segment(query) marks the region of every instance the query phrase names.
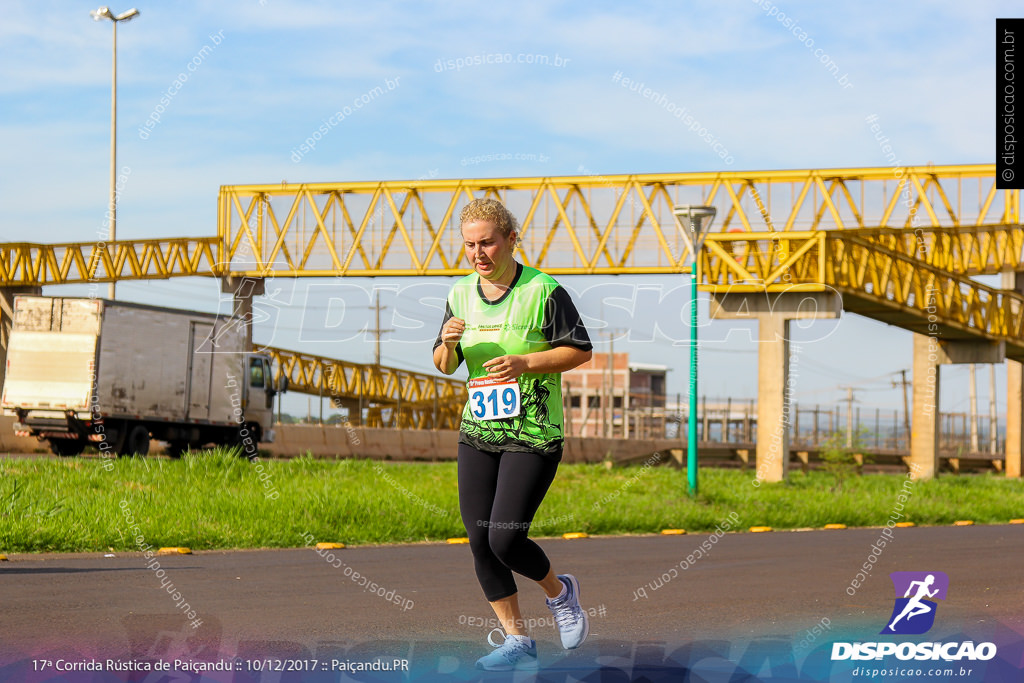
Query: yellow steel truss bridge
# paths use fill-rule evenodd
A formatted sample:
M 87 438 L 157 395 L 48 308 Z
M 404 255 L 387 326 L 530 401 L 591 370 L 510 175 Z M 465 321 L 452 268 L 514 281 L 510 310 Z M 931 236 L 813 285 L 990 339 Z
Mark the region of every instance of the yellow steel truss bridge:
M 329 397 L 337 404 L 348 405 L 351 415 L 362 415 L 365 407 L 365 426 L 376 427 L 458 429 L 466 396 L 465 383 L 448 378 L 384 366 L 359 364 L 273 347 L 263 347 L 264 351 L 270 354 L 281 374 L 288 378 L 290 391 Z
M 845 309 L 920 332 L 929 314 L 938 316 L 944 336 L 1006 342 L 1007 356 L 1024 358 L 1022 299 L 1018 294 L 982 285 L 967 276 L 1019 270 L 1024 248 L 1020 222 L 1020 191 L 996 189 L 994 164 L 806 170 L 625 175 L 596 175 L 580 167 L 580 175 L 562 177 L 360 182 L 223 186 L 220 191 L 216 236 L 65 244 L 8 243 L 0 245 L 0 286 L 10 287 L 196 276 L 228 277 L 447 276 L 468 273 L 458 226 L 459 209 L 472 198 L 500 197 L 521 221 L 518 259 L 555 275 L 688 273 L 691 259 L 671 212 L 676 204 L 714 205 L 719 217 L 697 261 L 704 291 L 838 290 Z M 404 423 L 422 425 L 435 418 L 435 406 L 464 396 L 453 381 L 431 382 L 400 370 L 395 373 L 277 349 L 281 366 L 298 392 L 356 398 L 374 393 Z

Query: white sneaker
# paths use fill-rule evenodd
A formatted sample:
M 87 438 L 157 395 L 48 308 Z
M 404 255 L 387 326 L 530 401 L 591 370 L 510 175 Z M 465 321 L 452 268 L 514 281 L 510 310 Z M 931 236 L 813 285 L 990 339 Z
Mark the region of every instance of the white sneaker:
M 557 575 L 566 587 L 566 596 L 559 598 L 546 600 L 548 606 L 554 616 L 555 622 L 560 634 L 563 649 L 576 649 L 585 641 L 589 634 L 589 622 L 586 612 L 579 606 L 579 583 L 573 575 Z
M 535 641 L 524 636 L 506 635 L 503 642 L 497 642 L 491 638 L 494 632 L 502 633 L 501 629 L 496 628 L 491 631 L 488 636 L 489 645 L 498 649 L 476 661 L 476 668 L 491 671 L 535 670 L 539 667 Z

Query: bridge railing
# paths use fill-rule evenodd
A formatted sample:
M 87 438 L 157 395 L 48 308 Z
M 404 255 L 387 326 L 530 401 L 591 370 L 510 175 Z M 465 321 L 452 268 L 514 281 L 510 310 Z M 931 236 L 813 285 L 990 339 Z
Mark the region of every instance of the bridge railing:
M 854 407 L 794 402 L 790 408 L 788 426 L 791 448 L 818 451 L 825 448 L 846 449 L 847 433 L 855 451 L 893 455 L 909 455 L 909 418 L 902 410 Z M 697 403 L 697 430 L 699 442 L 715 447 L 749 448 L 756 443 L 758 410 L 755 399 L 730 399 L 701 396 Z M 939 419 L 939 450 L 948 457 L 958 455 L 998 459 L 1003 458 L 1005 416 L 976 415 L 974 429 L 968 412 L 940 412 Z M 617 407 L 613 412 L 614 428 L 611 438 L 664 439 L 685 439 L 689 403 L 668 401 L 669 396 L 658 396 L 653 404 L 625 410 Z M 574 430 L 567 428 L 567 433 L 580 436 L 580 424 L 578 418 Z M 624 428 L 625 418 L 633 422 L 626 438 Z

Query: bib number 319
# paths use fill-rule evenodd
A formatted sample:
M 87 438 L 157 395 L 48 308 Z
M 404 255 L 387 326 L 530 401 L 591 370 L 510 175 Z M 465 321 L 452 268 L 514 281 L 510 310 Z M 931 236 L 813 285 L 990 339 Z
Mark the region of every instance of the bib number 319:
M 476 418 L 480 420 L 491 420 L 515 417 L 520 414 L 521 402 L 521 393 L 518 381 L 504 382 L 483 378 L 478 378 L 469 381 L 467 387 L 469 391 L 470 408 Z

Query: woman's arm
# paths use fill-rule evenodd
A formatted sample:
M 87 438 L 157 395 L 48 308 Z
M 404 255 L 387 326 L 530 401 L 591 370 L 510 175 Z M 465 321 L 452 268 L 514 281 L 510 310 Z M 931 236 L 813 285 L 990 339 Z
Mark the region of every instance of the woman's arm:
M 499 356 L 483 364 L 491 378 L 501 380 L 513 380 L 525 373 L 559 373 L 568 371 L 588 361 L 592 356 L 592 351 L 584 350 L 571 346 L 560 346 L 551 349 L 529 354 Z
M 465 321 L 456 317 L 451 317 L 444 323 L 440 335 L 442 342 L 434 349 L 433 360 L 436 368 L 444 374 L 449 375 L 455 371 L 461 362 L 458 355 L 457 347 L 465 330 Z
M 455 349 L 456 344 L 443 343 L 435 348 L 433 354 L 433 361 L 436 368 L 444 374 L 451 375 L 458 368 L 459 362 L 458 355 Z

